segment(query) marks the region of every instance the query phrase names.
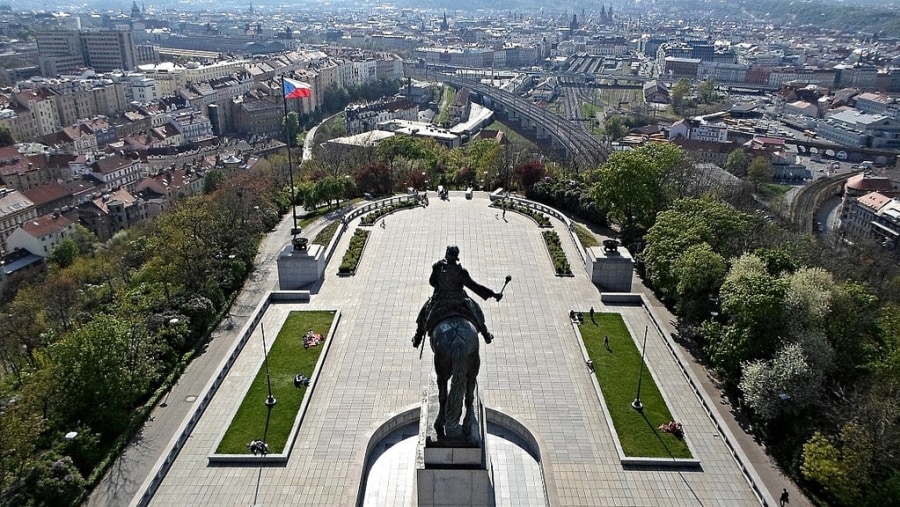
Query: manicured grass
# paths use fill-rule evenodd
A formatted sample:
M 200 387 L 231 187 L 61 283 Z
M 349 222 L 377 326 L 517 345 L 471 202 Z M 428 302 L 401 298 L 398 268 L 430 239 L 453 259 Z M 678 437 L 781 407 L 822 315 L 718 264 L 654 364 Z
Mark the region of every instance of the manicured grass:
M 218 447 L 216 452 L 222 454 L 250 454 L 247 443 L 257 439 L 268 442 L 270 453 L 280 453 L 284 451 L 291 429 L 308 388 L 302 385 L 299 389 L 294 386 L 295 375 L 300 374 L 311 378 L 325 343 L 304 350 L 302 337 L 311 329 L 325 338 L 331 327 L 336 312 L 322 311 L 291 312 L 277 336 L 266 334 L 266 340 L 276 339 L 271 345 L 268 360 L 273 395 L 278 402 L 270 411 L 265 404 L 268 393 L 265 364 L 261 364 L 259 371 Z
M 591 231 L 584 226 L 576 223 L 575 226 L 575 233 L 579 239 L 584 249 L 599 246 L 599 242 Z
M 691 454 L 685 442 L 670 434 L 658 430 L 659 425 L 674 420 L 645 364 L 642 377 L 641 398 L 644 409 L 640 412 L 630 407 L 637 390 L 637 382 L 641 360 L 640 352 L 619 313 L 595 313 L 596 326 L 587 317 L 580 329 L 588 354 L 594 365 L 595 373 L 625 455 L 631 457 L 690 458 Z M 608 335 L 611 353 L 604 347 L 603 335 Z M 643 334 L 637 339 L 642 343 Z

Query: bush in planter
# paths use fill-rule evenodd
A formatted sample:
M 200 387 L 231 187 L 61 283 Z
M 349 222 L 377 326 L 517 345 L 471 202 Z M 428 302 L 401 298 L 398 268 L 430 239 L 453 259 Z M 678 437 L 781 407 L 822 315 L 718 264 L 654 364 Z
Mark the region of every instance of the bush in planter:
M 343 257 L 338 272 L 342 274 L 354 273 L 358 264 L 369 233 L 369 231 L 357 229 L 351 238 L 347 251 Z
M 554 266 L 555 273 L 558 275 L 570 275 L 572 274 L 570 266 L 561 245 L 560 239 L 558 235 L 555 231 L 545 231 L 542 234 L 550 256 Z
M 362 218 L 360 223 L 364 226 L 372 226 L 378 219 L 395 211 L 415 207 L 420 203 L 416 200 L 411 199 L 398 203 L 384 206 L 371 212 Z
M 326 246 L 330 243 L 333 237 L 337 231 L 338 227 L 342 225 L 342 221 L 334 220 L 319 232 L 311 243 Z
M 548 217 L 544 214 L 531 208 L 523 206 L 511 201 L 507 201 L 505 205 L 505 209 L 521 214 L 525 215 L 531 218 L 542 228 L 548 228 L 552 226 Z M 497 208 L 504 208 L 503 201 L 499 200 L 491 204 L 492 207 Z

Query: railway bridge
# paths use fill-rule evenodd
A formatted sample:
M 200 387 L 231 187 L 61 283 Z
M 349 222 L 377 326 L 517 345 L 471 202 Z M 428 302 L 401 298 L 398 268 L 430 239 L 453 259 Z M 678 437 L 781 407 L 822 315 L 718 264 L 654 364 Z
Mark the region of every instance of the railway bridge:
M 448 74 L 440 75 L 441 80 L 457 89 L 468 88 L 476 97 L 476 101 L 493 110 L 497 116 L 517 125 L 517 129 L 543 144 L 554 154 L 575 165 L 576 170 L 590 169 L 600 165 L 608 158 L 608 150 L 601 140 L 595 137 L 582 126 L 568 121 L 558 115 L 537 106 L 515 94 L 468 79 Z

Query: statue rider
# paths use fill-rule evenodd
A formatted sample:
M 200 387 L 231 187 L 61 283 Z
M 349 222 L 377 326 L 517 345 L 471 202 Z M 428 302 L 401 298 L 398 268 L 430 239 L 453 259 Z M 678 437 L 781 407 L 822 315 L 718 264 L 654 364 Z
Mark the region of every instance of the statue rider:
M 419 346 L 427 330 L 443 318 L 453 315 L 460 315 L 469 319 L 483 336 L 486 343 L 491 343 L 493 336 L 487 329 L 483 313 L 479 305 L 469 297 L 464 288 L 468 288 L 485 300 L 492 297 L 500 302 L 502 295 L 474 281 L 466 269 L 459 264 L 459 248 L 453 244 L 446 248 L 445 257 L 433 264 L 429 282 L 435 291 L 422 308 L 417 319 L 417 329 L 412 341 L 414 348 Z

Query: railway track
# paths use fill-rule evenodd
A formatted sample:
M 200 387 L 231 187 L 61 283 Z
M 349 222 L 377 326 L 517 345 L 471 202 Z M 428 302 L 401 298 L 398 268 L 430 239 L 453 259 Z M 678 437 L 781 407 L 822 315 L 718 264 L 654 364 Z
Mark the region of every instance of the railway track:
M 788 215 L 790 221 L 798 231 L 812 234 L 815 221 L 815 213 L 821 203 L 830 196 L 839 192 L 848 179 L 858 173 L 850 173 L 834 177 L 822 178 L 813 182 L 799 190 L 791 202 Z
M 466 87 L 483 96 L 490 97 L 492 101 L 502 104 L 506 108 L 526 118 L 531 123 L 539 125 L 545 129 L 556 142 L 565 148 L 567 155 L 576 165 L 578 169 L 585 169 L 597 167 L 605 161 L 609 153 L 603 144 L 580 125 L 568 121 L 549 111 L 543 109 L 509 92 L 485 85 L 475 81 L 450 75 L 441 75 L 444 81 L 456 87 Z

